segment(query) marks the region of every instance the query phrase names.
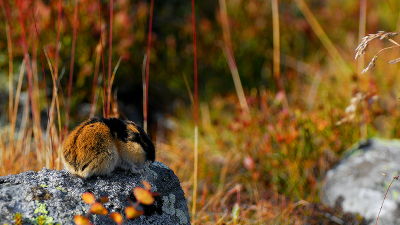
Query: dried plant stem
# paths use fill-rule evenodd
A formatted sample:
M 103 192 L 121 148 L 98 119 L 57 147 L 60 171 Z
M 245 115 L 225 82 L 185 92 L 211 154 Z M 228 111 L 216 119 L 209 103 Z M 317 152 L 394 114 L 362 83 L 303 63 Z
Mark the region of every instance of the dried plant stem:
M 62 0 L 58 0 L 57 11 L 57 25 L 56 32 L 55 55 L 55 62 L 53 66 L 52 67 L 50 59 L 48 56 L 46 51 L 44 50 L 45 55 L 50 68 L 52 68 L 51 73 L 53 83 L 52 98 L 50 105 L 49 120 L 48 127 L 46 132 L 49 132 L 46 134 L 51 136 L 51 142 L 53 142 L 52 140 L 53 136 L 51 132 L 51 127 L 53 126 L 54 116 L 54 103 L 55 101 L 58 120 L 58 134 L 61 135 L 61 128 L 62 130 L 61 123 L 60 108 L 58 98 L 58 88 L 57 83 L 59 72 L 58 73 L 59 67 L 59 59 L 60 49 L 61 41 L 60 43 L 61 30 L 62 4 Z M 59 153 L 58 156 L 59 158 Z
M 192 219 L 195 219 L 196 214 L 197 200 L 198 181 L 198 154 L 199 156 L 198 147 L 198 125 L 195 125 L 194 132 L 194 160 L 193 183 L 192 205 L 192 211 L 191 209 Z
M 72 90 L 73 84 L 73 78 L 75 59 L 76 42 L 77 38 L 78 20 L 78 0 L 75 0 L 74 12 L 73 23 L 73 33 L 71 51 L 71 56 L 70 67 L 68 84 L 67 89 L 67 97 L 66 112 L 65 129 L 68 129 L 69 123 L 69 116 L 71 105 Z
M 247 102 L 241 82 L 239 73 L 233 52 L 231 37 L 229 25 L 229 21 L 227 12 L 226 1 L 224 0 L 219 0 L 220 7 L 221 23 L 223 32 L 224 44 L 223 50 L 228 62 L 228 63 L 234 83 L 236 92 L 238 97 L 241 108 L 246 112 L 249 112 L 249 108 Z
M 106 110 L 107 106 L 106 97 L 107 81 L 105 67 L 105 59 L 104 52 L 105 44 L 103 44 L 103 40 L 105 42 L 103 39 L 102 19 L 101 0 L 98 0 L 98 5 L 99 5 L 98 9 L 99 17 L 99 22 L 101 30 L 100 31 L 100 42 L 102 51 L 101 52 L 101 56 L 102 74 L 101 72 L 102 77 L 98 79 L 101 79 L 103 83 L 101 94 L 102 98 L 102 106 L 103 104 L 102 111 L 103 117 L 107 117 Z
M 111 87 L 112 65 L 112 53 L 113 29 L 113 14 L 114 0 L 110 0 L 109 9 L 109 39 L 108 63 L 108 73 L 107 80 L 106 99 L 106 117 L 109 117 L 111 104 Z
M 58 69 L 59 59 L 60 41 L 61 25 L 62 7 L 62 0 L 59 0 L 58 2 L 57 15 L 57 25 L 56 42 L 56 50 L 55 57 L 54 70 L 54 74 L 57 81 L 58 78 Z
M 144 94 L 143 117 L 144 121 L 144 129 L 147 133 L 148 119 L 148 97 L 149 85 L 150 65 L 151 52 L 152 38 L 152 32 L 153 20 L 154 4 L 154 0 L 150 0 L 149 17 L 148 32 L 147 43 L 145 61 L 145 75 L 144 90 L 143 88 Z
M 12 35 L 12 31 L 10 23 L 10 13 L 7 6 L 7 10 L 4 1 L 0 0 L 1 6 L 6 20 L 5 20 L 7 44 L 8 58 L 8 76 L 9 82 L 8 80 L 9 96 L 8 117 L 11 124 L 11 127 L 15 127 L 15 124 L 12 119 L 13 117 L 13 103 L 14 95 L 13 78 L 14 80 L 13 73 L 13 56 Z M 13 128 L 10 132 L 9 136 L 10 150 L 13 151 L 14 147 L 14 131 Z
M 24 62 L 26 63 L 26 67 L 28 80 L 28 91 L 31 108 L 31 110 L 33 117 L 34 128 L 33 130 L 34 136 L 38 151 L 41 151 L 42 143 L 42 139 L 40 121 L 39 106 L 36 97 L 34 87 L 35 89 L 34 80 L 34 75 L 31 62 L 29 51 L 27 35 L 25 24 L 24 22 L 27 16 L 23 9 L 21 0 L 16 1 L 19 14 L 19 22 L 21 26 L 21 34 L 22 42 L 21 40 L 24 57 Z
M 273 30 L 273 71 L 276 82 L 276 84 L 279 90 L 283 90 L 282 84 L 280 80 L 280 38 L 279 17 L 279 5 L 278 0 L 272 0 L 271 3 L 272 10 Z
M 194 104 L 194 99 L 192 91 L 190 87 L 189 82 L 186 76 L 185 75 L 185 74 L 182 75 L 184 82 L 185 86 L 189 97 L 192 105 Z
M 91 117 L 95 116 L 98 97 L 97 85 L 99 84 L 100 76 L 99 77 L 100 64 L 100 60 L 102 60 L 103 70 L 103 75 L 104 73 L 104 57 L 103 52 L 104 54 L 103 39 L 102 16 L 101 11 L 101 1 L 99 0 L 97 1 L 98 7 L 99 16 L 100 34 L 100 39 L 98 44 L 96 48 L 96 52 L 95 67 L 94 76 L 92 84 L 92 100 L 90 112 L 90 117 Z M 103 105 L 103 110 L 104 108 L 104 103 Z
M 13 109 L 12 107 L 13 93 L 13 52 L 11 34 L 11 29 L 7 20 L 6 27 L 7 45 L 8 54 L 8 58 L 9 70 L 8 69 L 9 75 L 9 81 L 8 85 L 9 89 L 9 119 L 11 118 Z
M 365 35 L 366 31 L 366 22 L 367 4 L 367 0 L 360 0 L 359 19 L 359 31 L 358 35 L 359 41 L 360 43 L 362 39 Z M 364 67 L 365 59 L 364 54 L 360 59 L 357 64 L 357 73 L 360 75 Z
M 389 41 L 397 46 L 399 46 L 400 48 L 400 44 L 394 40 L 390 38 L 387 40 Z
M 313 14 L 310 9 L 307 5 L 304 0 L 295 0 L 295 1 L 303 15 L 304 15 L 306 19 L 310 25 L 312 29 L 318 37 L 329 54 L 342 71 L 342 72 L 346 74 L 349 74 L 353 71 L 342 57 L 339 52 L 330 39 Z
M 273 28 L 273 72 L 275 80 L 276 86 L 281 93 L 283 93 L 284 97 L 283 102 L 285 108 L 289 108 L 289 106 L 281 77 L 280 70 L 280 37 L 279 8 L 279 4 L 278 0 L 272 0 L 271 3 L 272 12 Z
M 96 108 L 98 96 L 97 86 L 99 81 L 99 75 L 98 77 L 99 72 L 101 55 L 103 50 L 102 47 L 98 48 L 101 50 L 97 51 L 96 50 L 95 64 L 95 68 L 94 75 L 92 83 L 92 99 L 90 110 L 90 117 L 94 117 L 94 116 L 96 112 Z M 98 45 L 99 46 L 101 46 L 101 40 L 100 41 Z
M 391 181 L 385 193 L 384 198 L 383 200 L 376 219 L 375 225 L 378 225 L 380 214 L 384 204 L 385 200 L 387 197 L 388 192 L 390 189 L 394 181 L 399 179 L 399 176 L 395 176 Z
M 192 215 L 192 219 L 195 220 L 197 203 L 198 181 L 198 159 L 199 155 L 198 148 L 198 134 L 199 114 L 199 110 L 198 87 L 198 74 L 197 51 L 197 45 L 196 22 L 195 0 L 192 0 L 191 9 L 192 7 L 192 18 L 191 22 L 193 35 L 193 59 L 194 85 L 193 108 L 193 116 L 195 125 L 194 132 L 194 164 L 193 185 L 192 208 L 191 213 Z
M 147 55 L 145 54 L 143 58 L 142 65 L 142 98 L 143 116 L 143 127 L 146 132 L 147 132 L 147 116 L 144 115 L 147 114 L 147 109 L 146 111 L 147 105 L 147 99 L 146 92 L 147 94 L 146 77 L 146 69 L 147 59 Z
M 47 148 L 45 148 L 45 164 L 47 168 L 51 168 L 54 161 L 53 156 L 53 137 L 46 131 L 45 135 L 50 138 L 50 143 L 49 141 L 50 146 Z M 34 61 L 37 62 L 37 51 L 38 47 L 36 46 L 40 46 L 40 38 L 39 31 L 37 25 L 36 19 L 35 12 L 34 8 L 32 8 L 32 14 L 36 36 L 35 48 L 34 53 Z M 43 77 L 44 86 L 47 87 L 46 78 L 46 73 L 44 67 L 45 64 L 43 56 L 43 52 L 40 56 L 41 66 Z M 48 122 L 47 127 L 52 127 L 52 123 L 50 123 L 50 118 L 49 105 L 46 97 L 47 109 Z M 40 94 L 40 90 L 38 84 L 38 79 L 35 79 L 36 83 L 36 94 L 37 94 L 36 98 L 39 99 Z M 37 67 L 37 63 L 36 64 L 36 69 L 34 74 L 38 74 Z M 44 91 L 46 96 L 48 96 L 47 95 L 46 91 Z M 50 71 L 52 71 L 52 67 L 50 67 Z M 45 142 L 43 146 L 47 144 Z M 37 75 L 36 78 L 38 77 Z
M 54 108 L 56 107 L 58 119 L 59 134 L 61 134 L 61 122 L 59 105 L 58 100 L 58 86 L 55 72 L 54 72 L 53 68 L 55 68 L 52 64 L 47 52 L 44 48 L 43 50 L 44 54 L 46 58 L 51 75 L 52 79 L 52 87 L 53 85 L 52 92 L 52 98 L 48 115 L 49 115 L 48 121 L 48 125 L 46 129 L 46 134 L 49 138 L 50 136 L 50 141 L 51 149 L 53 149 L 54 150 L 52 146 L 53 140 L 53 136 L 51 132 L 51 128 L 53 127 L 54 119 Z M 59 157 L 59 156 L 60 155 L 56 156 Z
M 15 142 L 15 133 L 17 116 L 18 112 L 18 108 L 20 99 L 20 97 L 22 86 L 25 70 L 25 63 L 24 60 L 21 64 L 20 69 L 15 97 L 13 101 L 14 105 L 13 104 L 13 109 L 10 127 L 10 131 L 12 134 L 12 140 L 9 142 Z M 9 155 L 4 158 L 7 160 L 11 160 L 10 157 L 13 153 L 14 152 L 10 151 L 14 149 L 11 149 L 8 151 Z M 15 147 L 15 143 L 14 143 L 14 147 Z
M 50 108 L 48 113 L 49 119 L 48 125 L 46 131 L 47 135 L 48 133 L 49 127 L 51 126 L 52 122 L 54 107 L 54 98 L 57 93 L 57 87 L 54 72 L 54 68 L 51 62 L 47 52 L 46 49 L 43 49 L 44 54 L 46 58 L 47 63 L 50 71 L 50 73 L 52 77 L 52 83 L 53 87 L 52 92 L 52 100 L 50 104 Z
M 376 53 L 372 59 L 369 64 L 362 72 L 363 73 L 367 72 L 369 70 L 374 67 L 377 59 L 379 55 L 383 53 L 385 51 L 396 48 L 399 48 L 400 46 L 396 45 L 388 47 L 387 47 L 380 50 Z
M 116 74 L 117 71 L 119 67 L 122 60 L 122 58 L 120 57 L 115 67 L 114 68 L 112 75 L 110 79 L 110 82 L 108 88 L 108 93 L 112 93 L 112 88 Z M 110 116 L 115 117 L 119 117 L 115 115 L 110 112 Z M 114 100 L 116 98 L 115 96 Z

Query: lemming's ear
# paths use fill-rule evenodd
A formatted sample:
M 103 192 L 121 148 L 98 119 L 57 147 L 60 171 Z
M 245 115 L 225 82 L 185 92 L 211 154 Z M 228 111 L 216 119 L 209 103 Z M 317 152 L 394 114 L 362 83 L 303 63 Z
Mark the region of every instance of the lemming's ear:
M 149 160 L 153 162 L 155 161 L 155 148 L 153 143 L 150 137 L 149 136 L 141 127 L 137 126 L 137 128 L 139 131 L 140 141 L 145 152 L 146 152 L 146 156 L 147 160 Z

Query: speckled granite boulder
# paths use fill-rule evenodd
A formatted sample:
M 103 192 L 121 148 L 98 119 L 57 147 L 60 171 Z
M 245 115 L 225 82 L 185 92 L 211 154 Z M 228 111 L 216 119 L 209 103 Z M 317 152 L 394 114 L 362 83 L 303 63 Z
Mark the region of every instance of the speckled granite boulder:
M 155 162 L 141 175 L 137 174 L 133 174 L 127 171 L 116 171 L 110 176 L 106 177 L 102 176 L 90 178 L 86 180 L 71 175 L 65 171 L 59 171 L 44 169 L 38 172 L 30 171 L 15 175 L 0 177 L 0 224 L 13 223 L 15 214 L 20 212 L 23 218 L 24 224 L 35 224 L 38 219 L 45 221 L 49 224 L 73 224 L 73 215 L 87 214 L 89 206 L 82 202 L 81 198 L 81 194 L 88 191 L 92 192 L 97 196 L 108 196 L 110 201 L 104 205 L 111 212 L 119 212 L 123 213 L 123 209 L 129 204 L 127 199 L 132 198 L 132 190 L 134 187 L 141 186 L 144 179 L 152 185 L 152 191 L 160 194 L 153 205 L 145 208 L 145 214 L 136 219 L 125 222 L 124 224 L 190 224 L 190 220 L 186 200 L 178 179 L 171 169 L 159 162 Z M 91 221 L 95 224 L 115 224 L 106 216 L 91 215 Z
M 340 162 L 337 166 L 328 172 L 322 190 L 322 194 L 321 198 L 324 203 L 330 206 L 340 205 L 346 212 L 357 213 L 364 217 L 370 224 L 374 224 L 383 200 L 385 192 L 394 176 L 400 175 L 400 141 L 394 140 L 371 139 L 358 144 L 352 149 L 348 153 Z M 380 225 L 391 225 L 400 224 L 400 180 L 395 180 L 390 189 L 382 209 L 379 222 Z

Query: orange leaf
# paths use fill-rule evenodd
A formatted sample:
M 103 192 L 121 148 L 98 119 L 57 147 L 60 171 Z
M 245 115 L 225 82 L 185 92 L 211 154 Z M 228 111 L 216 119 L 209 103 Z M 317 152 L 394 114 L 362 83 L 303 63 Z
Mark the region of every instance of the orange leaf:
M 104 196 L 99 199 L 101 203 L 107 203 L 109 200 L 110 199 L 106 196 Z
M 86 192 L 82 194 L 82 198 L 85 203 L 88 204 L 92 204 L 96 202 L 96 198 L 94 194 L 89 192 Z
M 123 217 L 120 213 L 114 212 L 110 214 L 111 219 L 116 223 L 119 225 L 121 225 L 123 222 Z
M 149 182 L 145 181 L 142 182 L 145 188 L 145 189 L 150 190 L 151 190 L 151 186 Z
M 153 204 L 154 200 L 154 197 L 153 197 L 151 192 L 143 188 L 137 187 L 133 190 L 136 198 L 139 202 L 145 205 L 149 205 Z
M 138 217 L 144 213 L 143 211 L 140 211 L 136 209 L 136 208 L 132 206 L 129 206 L 125 208 L 125 212 L 126 218 L 131 219 L 137 218 Z
M 88 218 L 84 216 L 80 215 L 75 215 L 74 218 L 74 223 L 77 225 L 90 225 L 92 224 Z
M 100 203 L 97 203 L 97 202 L 93 204 L 92 205 L 90 209 L 90 213 L 101 215 L 106 215 L 108 214 L 108 210 Z

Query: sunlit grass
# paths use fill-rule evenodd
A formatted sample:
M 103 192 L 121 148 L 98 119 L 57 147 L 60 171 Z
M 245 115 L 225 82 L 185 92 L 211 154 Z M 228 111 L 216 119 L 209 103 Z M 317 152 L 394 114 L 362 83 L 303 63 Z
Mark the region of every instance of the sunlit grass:
M 221 0 L 214 13 L 221 17 L 216 25 L 203 18 L 202 9 L 198 8 L 200 99 L 198 123 L 198 164 L 193 154 L 196 138 L 192 137 L 195 124 L 189 103 L 176 107 L 172 115 L 165 115 L 163 122 L 170 122 L 174 125 L 168 130 L 166 139 L 159 138 L 154 134 L 157 146 L 158 159 L 173 169 L 180 179 L 190 206 L 196 206 L 194 224 L 304 224 L 314 218 L 324 219 L 322 215 L 326 212 L 341 216 L 340 210 L 324 208 L 319 202 L 319 189 L 325 174 L 338 161 L 345 150 L 361 139 L 376 136 L 391 138 L 400 137 L 398 101 L 400 82 L 397 65 L 385 65 L 388 60 L 396 58 L 396 52 L 381 55 L 374 70 L 362 75 L 352 71 L 359 71 L 364 63 L 353 61 L 357 30 L 340 29 L 347 32 L 338 44 L 335 40 L 339 39 L 331 28 L 332 24 L 349 20 L 344 16 L 328 20 L 324 14 L 316 14 L 323 6 L 315 6 L 308 1 L 296 0 L 294 13 L 286 8 L 288 1 L 229 1 Z M 8 122 L 0 131 L 0 175 L 14 174 L 28 170 L 38 170 L 44 167 L 61 170 L 60 148 L 68 119 L 68 110 L 75 115 L 77 110 L 71 106 L 80 104 L 81 94 L 74 91 L 80 83 L 90 83 L 88 90 L 91 115 L 119 115 L 118 108 L 111 107 L 117 100 L 113 95 L 114 78 L 120 76 L 118 68 L 134 62 L 140 57 L 124 60 L 122 54 L 115 54 L 112 59 L 113 49 L 131 50 L 130 39 L 120 37 L 129 21 L 135 21 L 136 33 L 128 34 L 141 42 L 147 37 L 143 20 L 147 21 L 148 5 L 141 3 L 134 6 L 139 9 L 132 19 L 116 10 L 114 31 L 105 23 L 113 23 L 113 19 L 101 14 L 106 11 L 112 15 L 111 7 L 99 1 L 92 7 L 82 4 L 78 11 L 74 2 L 54 1 L 53 9 L 56 27 L 51 31 L 32 28 L 44 26 L 39 17 L 36 24 L 25 15 L 29 14 L 22 1 L 12 9 L 0 0 L 3 11 L 7 51 L 8 97 Z M 173 58 L 178 48 L 191 50 L 172 36 L 168 36 L 166 50 L 158 32 L 155 32 L 151 66 L 152 82 L 164 82 L 157 73 L 174 63 L 182 74 L 189 93 L 181 98 L 194 100 L 186 64 L 191 64 L 187 56 Z M 206 80 L 209 67 L 216 67 L 220 77 L 224 77 L 227 86 L 231 87 L 231 94 L 202 97 L 216 78 Z M 368 23 L 367 9 L 361 4 L 358 34 L 362 36 Z M 82 68 L 88 68 L 91 82 L 83 81 Z M 218 47 L 216 53 L 208 49 L 207 37 Z M 140 76 L 140 71 L 130 71 L 124 79 Z M 254 76 L 258 85 L 246 89 L 247 84 Z M 375 43 L 369 47 L 374 50 L 384 47 L 384 43 Z M 84 29 L 94 26 L 94 34 L 84 35 Z M 164 59 L 157 47 L 168 52 L 168 60 Z M 118 10 L 128 8 L 119 1 L 115 1 Z M 172 80 L 181 74 L 161 74 Z M 83 20 L 85 10 L 96 13 Z M 145 72 L 149 71 L 150 59 L 145 60 Z M 52 33 L 55 38 L 51 42 L 47 39 Z M 198 177 L 192 166 L 197 164 Z M 184 27 L 182 33 L 193 31 Z M 93 47 L 86 44 L 95 39 Z M 362 95 L 356 103 L 350 101 Z M 48 74 L 48 80 L 44 78 L 43 72 Z M 160 15 L 155 7 L 155 17 Z M 22 32 L 24 27 L 31 32 Z M 77 19 L 81 23 L 77 30 Z M 75 61 L 75 44 L 77 52 Z

